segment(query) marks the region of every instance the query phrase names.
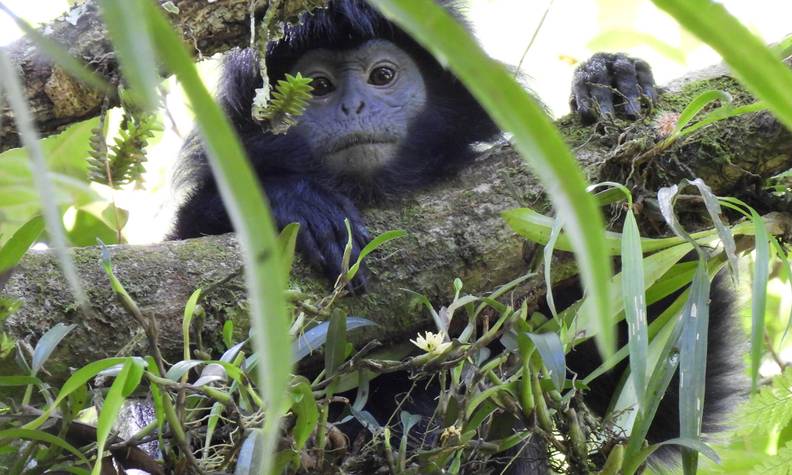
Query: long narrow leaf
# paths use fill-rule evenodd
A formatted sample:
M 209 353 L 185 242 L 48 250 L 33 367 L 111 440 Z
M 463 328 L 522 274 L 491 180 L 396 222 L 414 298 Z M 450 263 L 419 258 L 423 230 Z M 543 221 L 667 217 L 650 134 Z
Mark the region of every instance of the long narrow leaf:
M 554 332 L 550 332 L 541 334 L 535 333 L 526 333 L 538 350 L 542 359 L 543 363 L 549 374 L 554 385 L 559 391 L 563 389 L 563 384 L 566 378 L 566 370 L 565 355 L 562 343 L 558 334 Z
M 751 92 L 766 102 L 768 107 L 778 119 L 785 124 L 788 129 L 792 130 L 792 96 L 789 92 L 792 88 L 792 73 L 761 40 L 754 35 L 734 17 L 726 9 L 721 3 L 710 0 L 652 0 L 656 5 L 671 15 L 682 25 L 718 52 Z
M 96 431 L 97 435 L 97 456 L 95 464 L 92 471 L 92 475 L 100 475 L 104 458 L 103 455 L 104 447 L 111 430 L 117 418 L 125 398 L 123 389 L 127 384 L 127 380 L 134 364 L 131 359 L 127 359 L 121 371 L 115 378 L 106 396 L 98 419 Z
M 638 401 L 643 401 L 644 397 L 646 381 L 648 342 L 643 261 L 640 244 L 640 233 L 633 212 L 629 209 L 623 227 L 622 252 L 622 294 L 625 316 L 628 326 L 628 343 L 630 368 L 635 390 Z
M 608 282 L 611 272 L 611 265 L 605 249 L 603 219 L 594 199 L 587 193 L 585 180 L 573 156 L 556 129 L 541 108 L 502 65 L 489 58 L 463 27 L 453 20 L 445 10 L 431 0 L 370 0 L 388 18 L 404 29 L 461 79 L 502 129 L 512 132 L 515 145 L 542 182 L 559 215 L 564 221 L 575 251 L 584 285 L 591 300 L 591 313 L 598 329 L 596 341 L 600 352 L 606 356 L 613 353 L 615 344 L 615 328 L 608 316 L 609 303 Z
M 58 447 L 69 452 L 73 455 L 78 458 L 81 463 L 87 464 L 89 463 L 85 456 L 79 450 L 69 443 L 55 435 L 43 431 L 18 428 L 0 430 L 0 441 L 5 440 L 16 440 L 14 439 L 29 440 L 44 443 Z
M 33 180 L 41 201 L 42 211 L 45 221 L 50 243 L 54 250 L 60 267 L 76 301 L 84 309 L 88 308 L 87 298 L 76 271 L 73 261 L 67 251 L 67 242 L 59 209 L 55 199 L 55 188 L 49 176 L 45 158 L 39 139 L 39 135 L 34 126 L 32 114 L 25 100 L 27 96 L 24 92 L 16 73 L 17 69 L 9 59 L 5 52 L 0 51 L 0 79 L 7 93 L 5 96 L 13 112 L 22 142 L 28 152 L 33 173 Z
M 0 273 L 1 273 L 15 266 L 18 262 L 40 235 L 44 228 L 44 221 L 39 215 L 30 220 L 17 230 L 14 234 L 0 249 Z
M 751 209 L 752 222 L 756 228 L 755 243 L 755 257 L 752 290 L 752 305 L 751 309 L 752 317 L 751 342 L 751 386 L 754 393 L 757 389 L 757 383 L 759 368 L 763 351 L 764 325 L 770 257 L 769 236 L 764 222 L 755 210 Z
M 694 280 L 688 305 L 683 313 L 683 331 L 680 338 L 679 395 L 679 409 L 680 437 L 692 440 L 700 440 L 704 404 L 709 317 L 710 281 L 706 271 L 706 263 L 700 259 Z M 694 450 L 683 447 L 683 467 L 686 474 L 694 474 L 698 463 L 698 453 Z
M 76 324 L 67 325 L 62 322 L 59 322 L 47 331 L 39 340 L 36 345 L 32 359 L 31 368 L 32 372 L 31 376 L 35 376 L 42 367 L 56 347 L 65 336 L 76 327 Z
M 702 93 L 691 101 L 683 110 L 678 117 L 673 133 L 677 134 L 703 109 L 714 101 L 720 101 L 721 105 L 731 104 L 732 100 L 731 95 L 724 91 L 718 90 L 707 90 Z
M 269 473 L 274 457 L 279 422 L 284 409 L 290 372 L 293 364 L 289 333 L 289 322 L 284 292 L 285 278 L 278 250 L 278 243 L 272 218 L 261 187 L 229 122 L 204 86 L 186 49 L 161 12 L 152 2 L 146 1 L 146 13 L 154 43 L 163 61 L 179 80 L 194 110 L 207 152 L 209 162 L 216 179 L 220 193 L 238 237 L 245 265 L 245 277 L 250 303 L 250 318 L 253 328 L 253 346 L 258 357 L 257 374 L 259 383 L 258 388 L 269 409 L 263 432 L 264 443 L 260 473 Z
M 646 399 L 634 422 L 625 452 L 625 463 L 622 471 L 627 475 L 633 474 L 644 460 L 640 455 L 645 439 L 660 402 L 666 391 L 680 360 L 680 352 L 679 339 L 695 305 L 702 305 L 709 300 L 709 278 L 705 265 L 700 261 L 690 290 L 690 294 L 683 311 L 679 318 L 674 321 L 668 335 L 664 340 L 664 345 L 658 356 L 655 367 L 647 387 Z
M 125 78 L 131 86 L 131 91 L 134 98 L 139 101 L 139 105 L 148 110 L 155 110 L 158 100 L 157 87 L 160 81 L 154 53 L 155 49 L 151 37 L 146 30 L 147 24 L 141 21 L 144 17 L 146 5 L 151 0 L 98 0 L 101 6 L 103 19 L 113 44 L 114 50 L 118 57 Z

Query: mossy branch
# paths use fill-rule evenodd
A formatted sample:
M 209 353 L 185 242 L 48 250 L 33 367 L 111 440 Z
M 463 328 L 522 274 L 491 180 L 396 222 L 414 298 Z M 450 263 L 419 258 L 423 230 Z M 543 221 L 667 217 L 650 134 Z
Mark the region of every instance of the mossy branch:
M 461 278 L 468 293 L 483 294 L 532 270 L 538 250 L 515 236 L 502 221 L 500 211 L 524 205 L 542 212 L 551 212 L 542 189 L 510 147 L 504 144 L 493 147 L 458 176 L 433 188 L 364 211 L 364 218 L 374 234 L 401 228 L 409 233 L 368 258 L 370 286 L 366 295 L 341 299 L 336 307 L 349 315 L 362 316 L 380 323 L 378 327 L 349 334 L 352 342 L 375 340 L 405 342 L 431 319 L 409 290 L 426 295 L 436 307 L 452 300 L 454 278 Z M 557 122 L 591 181 L 622 180 L 631 174 L 641 229 L 644 236 L 665 232 L 653 203 L 656 187 L 697 176 L 705 180 L 717 195 L 741 197 L 764 214 L 774 211 L 790 213 L 790 204 L 765 187 L 768 178 L 792 168 L 792 135 L 767 113 L 759 112 L 722 121 L 702 129 L 634 169 L 632 159 L 660 142 L 653 117 L 635 123 L 601 124 L 597 127 L 583 127 L 571 116 Z M 111 246 L 115 273 L 144 314 L 155 316 L 160 324 L 163 357 L 175 360 L 181 357 L 181 322 L 184 303 L 197 287 L 204 288 L 203 341 L 219 347 L 222 323 L 230 318 L 242 332 L 247 326 L 246 303 L 237 246 L 233 234 L 143 246 Z M 57 322 L 79 323 L 50 360 L 50 371 L 63 377 L 69 369 L 106 356 L 144 351 L 145 339 L 134 322 L 117 302 L 99 263 L 100 251 L 96 248 L 77 248 L 72 253 L 95 310 L 95 316 L 80 315 L 49 251 L 31 252 L 23 259 L 0 292 L 0 304 L 21 303 L 21 308 L 4 321 L 3 330 L 13 338 L 35 340 Z M 666 93 L 656 114 L 677 112 L 704 88 L 726 89 L 734 98 L 751 99 L 721 68 L 711 73 L 708 79 L 679 84 Z M 307 306 L 328 294 L 327 280 L 297 259 L 293 281 Z M 541 271 L 527 280 L 513 296 L 535 301 L 544 296 Z M 575 272 L 571 256 L 557 251 L 553 279 L 558 282 Z M 693 208 L 681 218 L 689 228 L 710 226 Z M 775 231 L 790 236 L 790 214 L 779 214 Z M 615 220 L 621 210 L 613 208 Z

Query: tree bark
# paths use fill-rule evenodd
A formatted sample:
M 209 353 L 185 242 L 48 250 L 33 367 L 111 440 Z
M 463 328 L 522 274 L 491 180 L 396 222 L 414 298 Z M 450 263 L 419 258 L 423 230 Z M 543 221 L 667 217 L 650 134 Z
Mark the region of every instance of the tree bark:
M 3 49 L 17 67 L 26 90 L 26 94 L 37 128 L 43 137 L 60 131 L 68 124 L 93 117 L 100 113 L 104 96 L 72 78 L 56 65 L 27 38 L 23 38 Z M 178 12 L 170 8 L 164 10 L 172 23 L 181 34 L 191 53 L 198 59 L 239 46 L 247 45 L 250 41 L 250 11 L 259 17 L 269 4 L 269 0 L 220 0 L 212 1 L 172 0 Z M 112 84 L 119 80 L 119 67 L 97 7 L 97 0 L 87 0 L 40 29 L 47 37 L 68 48 L 69 52 Z M 0 152 L 20 145 L 19 139 L 12 113 L 5 105 L 0 113 Z M 282 1 L 280 18 L 293 19 L 307 5 L 319 5 L 327 3 L 323 0 Z M 110 97 L 110 106 L 118 106 L 118 97 Z
M 437 307 L 451 300 L 453 278 L 461 277 L 466 294 L 482 294 L 529 272 L 538 247 L 516 237 L 499 216 L 503 210 L 526 206 L 542 212 L 552 212 L 540 186 L 521 159 L 506 143 L 494 146 L 460 174 L 437 186 L 363 212 L 373 234 L 392 229 L 406 229 L 408 236 L 390 244 L 367 259 L 371 282 L 366 295 L 342 298 L 336 305 L 347 314 L 369 318 L 381 326 L 351 333 L 351 341 L 359 343 L 375 337 L 383 341 L 406 340 L 431 321 L 412 291 L 423 294 Z M 701 91 L 716 88 L 728 91 L 739 103 L 753 100 L 724 70 L 714 70 L 707 78 L 679 84 L 664 94 L 653 120 L 602 123 L 595 127 L 583 127 L 571 116 L 557 122 L 592 183 L 605 180 L 628 181 L 638 194 L 642 234 L 651 235 L 665 232 L 652 201 L 656 188 L 699 176 L 719 195 L 743 197 L 764 214 L 776 210 L 771 228 L 773 233 L 790 235 L 789 203 L 774 199 L 762 186 L 766 179 L 792 167 L 792 135 L 765 111 L 717 122 L 660 153 L 655 153 L 659 128 Z M 202 332 L 205 344 L 220 349 L 221 324 L 230 318 L 241 333 L 247 330 L 247 308 L 237 245 L 233 234 L 143 246 L 123 245 L 109 247 L 115 273 L 145 314 L 160 323 L 162 352 L 171 362 L 181 358 L 181 326 L 184 303 L 195 288 L 206 289 L 202 304 L 206 312 Z M 77 328 L 64 340 L 47 367 L 56 376 L 68 375 L 68 369 L 110 355 L 144 353 L 147 346 L 139 327 L 117 301 L 100 266 L 99 248 L 73 248 L 74 259 L 95 311 L 93 315 L 80 314 L 59 271 L 54 256 L 48 251 L 31 251 L 19 264 L 0 293 L 0 304 L 19 306 L 3 324 L 3 330 L 11 337 L 35 343 L 42 333 L 57 323 L 77 323 Z M 328 281 L 297 259 L 292 283 L 314 304 L 329 293 Z M 518 289 L 518 296 L 535 300 L 543 294 L 543 276 L 537 272 Z M 574 262 L 567 253 L 558 252 L 553 277 L 556 282 L 574 274 Z M 684 222 L 692 228 L 708 225 L 692 208 L 681 215 Z

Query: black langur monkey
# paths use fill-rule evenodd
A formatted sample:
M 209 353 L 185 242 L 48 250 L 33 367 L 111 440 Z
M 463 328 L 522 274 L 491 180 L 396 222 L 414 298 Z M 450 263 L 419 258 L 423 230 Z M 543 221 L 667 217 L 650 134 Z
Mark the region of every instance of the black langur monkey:
M 237 50 L 227 55 L 218 100 L 234 124 L 267 195 L 279 228 L 294 221 L 300 223 L 299 251 L 334 280 L 340 272 L 342 254 L 348 238 L 343 218 L 351 219 L 355 255 L 369 238 L 356 206 L 384 197 L 406 193 L 454 173 L 474 158 L 473 143 L 494 140 L 500 132 L 484 110 L 458 80 L 406 34 L 361 0 L 332 0 L 327 8 L 303 17 L 300 24 L 286 27 L 284 39 L 270 46 L 266 59 L 271 82 L 296 71 L 312 79 L 314 99 L 297 124 L 283 136 L 265 132 L 250 116 L 255 89 L 262 86 L 254 50 Z M 649 65 L 620 54 L 600 53 L 578 67 L 572 90 L 572 107 L 586 123 L 594 121 L 598 114 L 622 114 L 631 119 L 640 116 L 642 99 L 652 102 L 657 98 Z M 196 133 L 184 147 L 176 185 L 188 188 L 186 200 L 180 205 L 171 238 L 178 239 L 230 232 L 232 228 Z M 717 408 L 739 391 L 732 358 L 729 299 L 715 291 L 711 311 L 704 429 L 715 430 Z M 409 388 L 409 382 L 391 374 L 373 381 L 367 409 L 384 422 L 395 408 L 394 395 Z M 678 414 L 676 390 L 670 390 L 660 408 L 649 437 L 653 442 L 678 436 Z M 599 377 L 587 398 L 590 408 L 602 415 L 618 383 L 618 372 Z M 595 348 L 583 346 L 568 354 L 568 367 L 581 376 L 600 365 Z M 435 407 L 432 394 L 415 395 L 410 412 L 423 414 Z M 448 2 L 441 2 L 460 20 L 459 11 Z M 527 464 L 522 473 L 536 472 L 536 465 Z

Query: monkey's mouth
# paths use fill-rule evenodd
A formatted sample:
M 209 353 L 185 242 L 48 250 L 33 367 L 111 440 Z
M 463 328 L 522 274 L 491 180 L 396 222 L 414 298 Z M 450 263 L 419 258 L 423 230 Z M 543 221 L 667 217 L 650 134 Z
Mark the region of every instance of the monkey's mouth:
M 325 151 L 325 155 L 332 155 L 337 154 L 358 146 L 370 146 L 395 145 L 398 141 L 397 137 L 393 134 L 383 133 L 354 133 L 342 137 L 329 144 Z

